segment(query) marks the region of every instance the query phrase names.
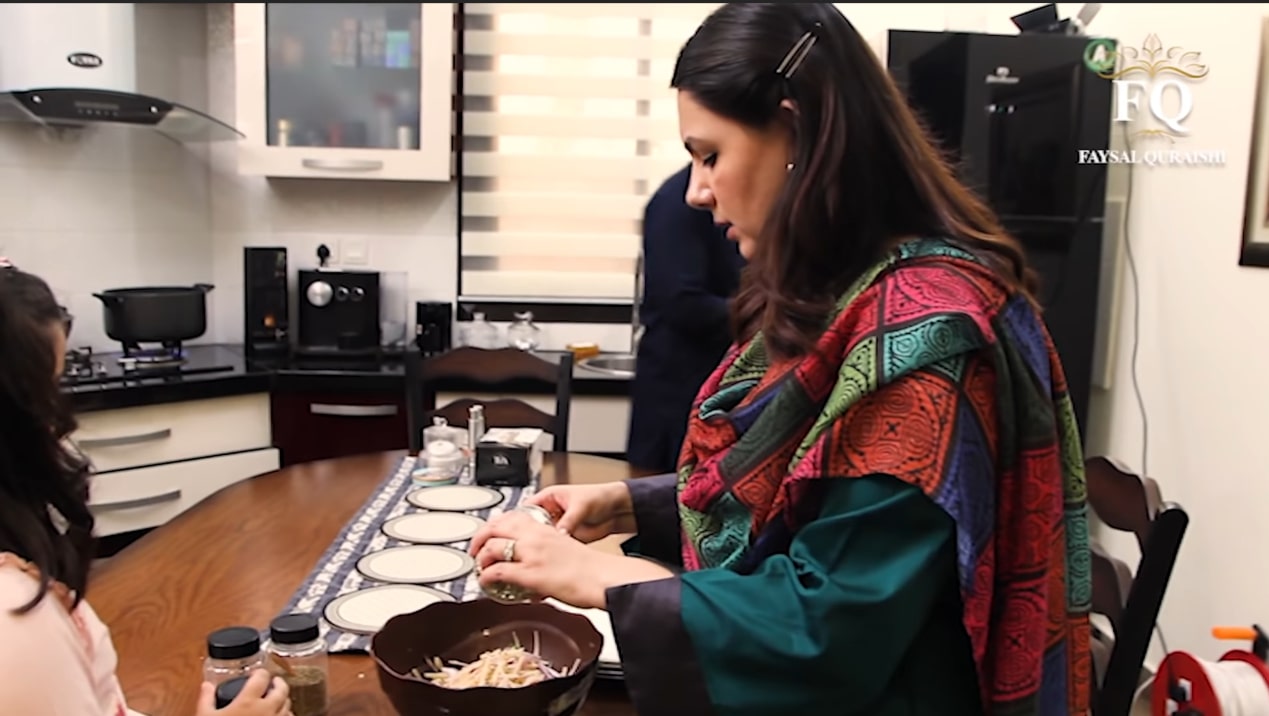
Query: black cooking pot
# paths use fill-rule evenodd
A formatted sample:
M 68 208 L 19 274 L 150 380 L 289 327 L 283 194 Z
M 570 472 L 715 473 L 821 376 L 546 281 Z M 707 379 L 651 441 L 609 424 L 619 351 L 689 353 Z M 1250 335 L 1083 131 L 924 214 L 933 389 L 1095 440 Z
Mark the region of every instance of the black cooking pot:
M 128 344 L 174 342 L 191 340 L 202 336 L 206 331 L 206 294 L 214 288 L 209 284 L 196 284 L 190 287 L 147 287 L 112 289 L 92 294 L 103 302 L 104 331 L 111 339 Z

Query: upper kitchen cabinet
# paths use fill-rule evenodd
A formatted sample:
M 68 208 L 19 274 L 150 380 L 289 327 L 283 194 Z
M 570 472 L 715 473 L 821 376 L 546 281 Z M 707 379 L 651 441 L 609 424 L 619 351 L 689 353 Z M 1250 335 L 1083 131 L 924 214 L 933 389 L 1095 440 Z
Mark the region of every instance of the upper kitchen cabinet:
M 432 3 L 398 4 L 376 3 L 235 3 L 235 45 L 237 124 L 247 137 L 239 143 L 240 174 L 285 177 L 428 181 L 449 181 L 453 174 L 454 4 Z

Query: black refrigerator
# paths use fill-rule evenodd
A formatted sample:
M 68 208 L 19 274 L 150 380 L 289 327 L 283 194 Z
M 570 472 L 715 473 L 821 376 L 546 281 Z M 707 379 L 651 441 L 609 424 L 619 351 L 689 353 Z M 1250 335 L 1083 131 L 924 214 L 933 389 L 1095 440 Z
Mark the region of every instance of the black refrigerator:
M 1085 67 L 1084 57 L 1090 41 L 1088 37 L 1040 34 L 1008 35 L 893 30 L 888 35 L 887 67 L 914 107 L 956 161 L 961 178 L 993 207 L 1009 231 L 1021 242 L 1041 281 L 1040 297 L 1047 324 L 1063 363 L 1081 433 L 1085 437 L 1091 385 L 1101 269 L 1106 187 L 1106 166 L 1079 163 L 1080 151 L 1109 148 L 1113 84 Z

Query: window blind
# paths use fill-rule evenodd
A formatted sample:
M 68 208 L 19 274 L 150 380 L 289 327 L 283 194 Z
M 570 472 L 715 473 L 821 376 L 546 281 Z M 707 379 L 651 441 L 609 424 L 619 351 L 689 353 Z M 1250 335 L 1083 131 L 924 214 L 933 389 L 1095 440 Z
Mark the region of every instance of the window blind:
M 639 250 L 642 213 L 650 193 L 689 160 L 678 135 L 675 93 L 668 86 L 677 52 L 699 24 L 718 4 L 588 3 L 463 3 L 462 172 L 460 224 L 460 294 L 465 299 L 627 303 L 633 298 L 635 262 Z

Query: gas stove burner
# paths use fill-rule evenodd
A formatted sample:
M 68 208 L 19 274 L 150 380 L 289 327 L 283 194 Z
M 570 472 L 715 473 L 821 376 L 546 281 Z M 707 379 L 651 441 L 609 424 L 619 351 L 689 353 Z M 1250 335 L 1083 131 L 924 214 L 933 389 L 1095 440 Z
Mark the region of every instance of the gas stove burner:
M 233 364 L 210 362 L 195 349 L 190 356 L 177 346 L 164 346 L 160 348 L 143 350 L 136 346 L 129 346 L 126 353 L 95 354 L 88 348 L 68 351 L 61 383 L 66 388 L 77 392 L 101 389 L 121 388 L 187 380 L 192 376 L 232 371 Z
M 94 359 L 91 347 L 68 350 L 65 356 L 63 375 L 63 381 L 72 381 L 103 376 L 108 372 L 104 363 Z
M 151 348 L 142 348 L 138 345 L 125 343 L 123 354 L 119 357 L 118 362 L 124 371 L 180 368 L 185 362 L 185 355 L 180 343 L 164 343 L 161 347 Z
M 181 356 L 161 355 L 136 355 L 119 357 L 118 362 L 123 373 L 144 372 L 179 372 L 185 363 L 185 359 Z
M 120 363 L 133 363 L 139 365 L 166 365 L 181 364 L 185 362 L 185 358 L 180 355 L 176 355 L 164 352 L 154 352 L 152 353 L 135 353 L 131 355 L 120 356 L 118 359 Z

